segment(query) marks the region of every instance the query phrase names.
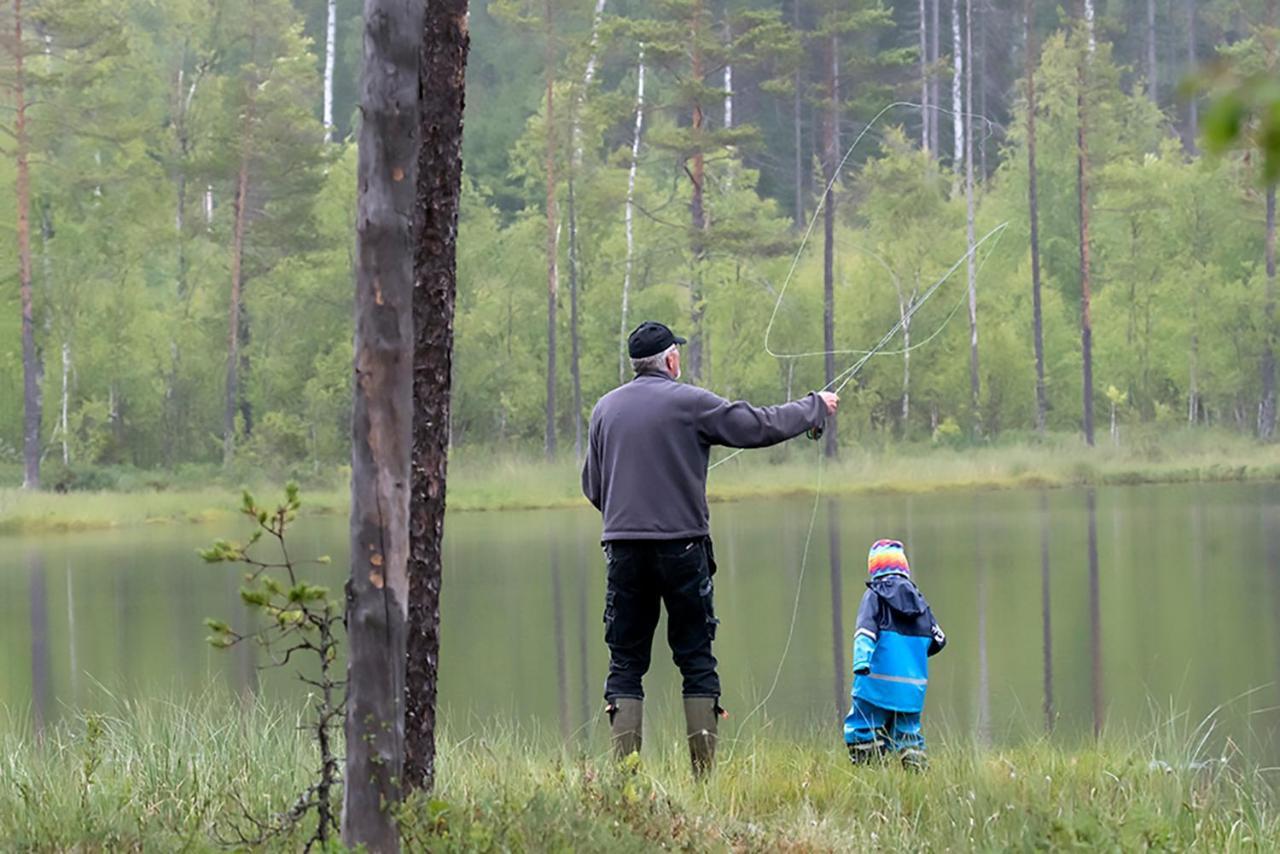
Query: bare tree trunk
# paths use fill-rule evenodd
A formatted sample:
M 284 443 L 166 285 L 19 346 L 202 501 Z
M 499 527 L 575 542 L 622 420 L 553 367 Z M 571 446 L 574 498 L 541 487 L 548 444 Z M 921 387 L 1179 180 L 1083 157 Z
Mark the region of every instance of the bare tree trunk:
M 414 252 L 408 212 L 414 210 L 418 146 L 419 54 L 423 32 L 422 6 L 414 0 L 365 0 L 364 52 L 358 148 L 357 216 L 350 576 L 346 589 L 348 644 L 345 774 L 343 792 L 343 843 L 349 847 L 364 846 L 373 853 L 399 850 L 394 810 L 401 798 L 405 753 L 405 671 L 409 589 L 409 524 L 414 393 Z
M 545 431 L 545 455 L 548 460 L 554 459 L 557 452 L 556 420 L 558 257 L 558 228 L 556 223 L 554 89 L 555 64 L 554 27 L 551 0 L 544 0 L 545 48 L 544 52 L 546 101 L 545 130 L 546 214 L 547 232 L 546 236 L 547 290 L 547 353 Z
M 333 87 L 335 60 L 336 19 L 336 0 L 327 0 L 327 17 L 325 51 L 325 60 L 323 84 L 323 120 L 326 142 L 332 142 L 334 132 L 333 109 Z
M 1084 18 L 1087 34 L 1089 55 L 1092 56 L 1096 51 L 1095 12 L 1093 0 L 1083 0 Z
M 952 0 L 953 69 L 952 92 L 953 136 L 953 166 L 957 177 L 965 162 L 965 128 L 969 118 L 964 113 L 962 95 L 964 72 L 963 46 L 961 32 L 961 0 Z
M 979 155 L 979 169 L 978 173 L 981 183 L 985 186 L 989 176 L 987 152 L 987 144 L 991 134 L 992 124 L 988 118 L 987 32 L 988 26 L 987 19 L 982 13 L 988 9 L 987 0 L 979 0 L 978 15 L 978 55 L 980 63 L 977 79 L 979 95 L 978 113 L 981 117 L 981 136 L 977 143 Z M 970 47 L 970 58 L 973 51 Z
M 1041 274 L 1038 211 L 1038 182 L 1036 160 L 1036 100 L 1035 69 L 1039 59 L 1035 39 L 1035 0 L 1025 0 L 1026 46 L 1027 129 L 1029 224 L 1033 302 L 1033 336 L 1036 371 L 1036 429 L 1042 435 L 1046 432 L 1048 404 L 1045 374 L 1041 288 Z
M 902 430 L 905 437 L 909 425 L 910 405 L 910 353 L 911 349 L 910 336 L 911 313 L 915 300 L 916 292 L 914 291 L 908 296 L 899 285 L 897 290 L 903 338 L 903 369 L 901 415 Z
M 724 89 L 723 106 L 724 128 L 729 130 L 734 126 L 733 117 L 733 67 L 731 62 L 726 62 L 723 73 L 723 85 Z M 724 34 L 724 42 L 726 54 L 732 55 L 732 30 L 727 7 L 724 12 L 723 24 Z
M 828 111 L 825 133 L 824 177 L 827 187 L 824 209 L 824 249 L 823 264 L 824 314 L 823 318 L 824 346 L 825 388 L 830 389 L 835 381 L 834 300 L 834 263 L 835 249 L 834 238 L 836 195 L 834 188 L 838 170 L 840 105 L 838 37 L 833 34 L 830 38 L 828 48 Z M 824 453 L 830 459 L 838 454 L 838 431 L 835 418 L 831 417 L 826 427 Z
M 927 24 L 928 16 L 926 5 L 926 0 L 919 0 L 918 6 L 919 16 L 919 39 L 922 117 L 921 126 L 921 146 L 924 151 L 930 151 L 930 125 L 933 118 L 930 105 L 930 73 Z
M 637 94 L 635 111 L 636 115 L 624 217 L 626 241 L 626 255 L 622 293 L 619 347 L 619 382 L 625 382 L 627 377 L 628 357 L 627 351 L 629 295 L 634 259 L 633 211 L 639 152 L 643 125 L 645 68 L 644 59 L 644 43 L 639 48 Z
M 1146 7 L 1147 14 L 1146 43 L 1147 87 L 1149 97 L 1153 104 L 1159 107 L 1158 82 L 1156 11 L 1155 0 L 1147 0 Z
M 1187 30 L 1187 57 L 1188 73 L 1194 72 L 1198 63 L 1197 50 L 1197 27 L 1196 0 L 1186 0 Z M 1184 133 L 1184 149 L 1194 155 L 1197 151 L 1198 125 L 1198 100 L 1193 93 L 1188 98 L 1188 123 Z
M 579 286 L 580 274 L 577 232 L 576 199 L 576 178 L 582 167 L 583 157 L 581 114 L 588 89 L 593 81 L 597 59 L 598 32 L 607 0 L 597 0 L 590 39 L 591 52 L 584 72 L 583 82 L 572 103 L 571 127 L 572 157 L 567 177 L 569 234 L 570 295 L 571 301 L 570 331 L 571 335 L 571 372 L 575 437 L 575 460 L 582 461 L 583 424 L 580 364 L 579 306 Z
M 1269 184 L 1265 192 L 1266 211 L 1265 264 L 1266 279 L 1263 323 L 1264 327 L 1264 344 L 1261 369 L 1262 379 L 1262 401 L 1260 409 L 1258 433 L 1261 439 L 1268 440 L 1274 438 L 1276 421 L 1275 333 L 1276 285 L 1276 190 L 1274 184 Z
M 69 341 L 64 340 L 61 347 L 62 363 L 61 390 L 61 406 L 59 426 L 59 433 L 61 441 L 63 462 L 64 466 L 70 466 L 68 413 L 69 397 L 69 379 L 71 364 L 71 346 Z
M 410 500 L 408 582 L 409 593 L 405 693 L 405 784 L 412 789 L 431 790 L 435 779 L 437 686 L 440 639 L 440 613 L 447 470 L 450 438 L 453 336 L 457 282 L 456 265 L 457 228 L 461 188 L 465 72 L 469 43 L 466 0 L 427 3 L 419 57 L 419 140 L 416 181 L 413 308 L 414 334 L 412 487 Z
M 940 51 L 941 27 L 940 8 L 942 0 L 929 0 L 931 17 L 930 50 L 931 73 L 930 88 L 930 103 L 933 109 L 933 117 L 930 128 L 931 135 L 930 148 L 936 158 L 941 156 L 940 136 L 941 118 L 941 83 L 938 73 L 938 65 L 941 56 Z
M 17 226 L 24 385 L 24 439 L 23 446 L 24 472 L 23 489 L 34 490 L 40 489 L 41 370 L 34 335 L 31 249 L 30 244 L 30 185 L 29 156 L 30 142 L 27 134 L 22 16 L 22 0 L 14 0 L 14 87 L 15 107 Z
M 235 414 L 239 400 L 239 383 L 243 253 L 247 208 L 252 135 L 254 84 L 250 81 L 246 87 L 249 99 L 246 105 L 242 129 L 240 166 L 238 171 L 231 267 L 231 288 L 229 304 L 229 330 L 224 409 L 223 465 L 230 465 L 234 455 L 236 432 Z
M 976 433 L 983 431 L 980 392 L 979 339 L 977 315 L 975 241 L 974 175 L 972 111 L 973 81 L 972 40 L 972 0 L 965 0 L 965 111 L 964 134 L 967 253 L 968 303 L 970 334 L 970 375 L 971 397 Z
M 802 144 L 802 114 L 803 86 L 802 71 L 803 63 L 798 62 L 793 77 L 793 133 L 794 177 L 794 209 L 793 214 L 794 224 L 797 229 L 804 229 L 806 221 L 803 186 L 806 172 Z M 792 25 L 795 32 L 800 33 L 800 0 L 792 0 Z
M 704 330 L 703 323 L 705 312 L 702 289 L 703 261 L 705 253 L 704 232 L 706 228 L 704 201 L 705 161 L 702 138 L 704 118 L 701 102 L 696 100 L 690 113 L 693 139 L 692 193 L 690 206 L 692 231 L 691 312 L 691 327 L 688 348 L 690 379 L 696 383 L 701 380 L 703 373 Z M 691 79 L 695 86 L 701 85 L 704 74 L 700 37 L 702 18 L 702 0 L 694 0 L 692 15 L 691 52 Z
M 1089 225 L 1087 126 L 1087 75 L 1088 57 L 1082 57 L 1077 67 L 1077 184 L 1079 227 L 1079 253 L 1081 296 L 1081 329 L 1083 380 L 1083 428 L 1086 442 L 1091 448 L 1094 444 L 1091 301 Z M 1086 0 L 1086 10 L 1089 32 L 1090 50 L 1093 44 L 1091 3 Z

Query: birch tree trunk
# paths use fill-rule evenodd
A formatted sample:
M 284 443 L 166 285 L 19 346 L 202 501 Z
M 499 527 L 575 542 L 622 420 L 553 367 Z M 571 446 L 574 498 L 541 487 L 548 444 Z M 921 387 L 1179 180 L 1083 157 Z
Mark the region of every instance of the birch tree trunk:
M 348 847 L 364 846 L 373 853 L 399 850 L 394 808 L 400 802 L 405 753 L 405 671 L 409 586 L 408 572 L 414 348 L 413 307 L 414 257 L 408 212 L 414 210 L 418 145 L 419 52 L 422 35 L 422 5 L 414 0 L 365 0 L 363 65 L 358 150 L 356 266 L 350 576 L 346 590 L 348 645 L 345 772 L 343 792 L 342 841 Z
M 1087 35 L 1089 56 L 1092 56 L 1096 51 L 1095 10 L 1093 0 L 1083 0 L 1084 18 Z
M 970 376 L 971 396 L 976 432 L 980 433 L 983 429 L 980 394 L 979 342 L 976 289 L 974 180 L 973 137 L 971 116 L 973 91 L 972 34 L 972 0 L 965 0 L 965 59 L 964 64 L 965 106 L 964 136 L 967 254 L 968 302 L 970 333 Z
M 633 139 L 624 217 L 626 244 L 626 254 L 621 303 L 621 318 L 619 330 L 619 383 L 627 380 L 628 357 L 627 349 L 629 298 L 634 258 L 634 198 L 644 114 L 644 95 L 645 77 L 644 44 L 639 45 L 639 56 L 637 66 L 637 90 Z
M 1047 391 L 1045 382 L 1038 210 L 1038 182 L 1036 160 L 1036 98 L 1035 71 L 1038 59 L 1035 37 L 1035 0 L 1025 0 L 1026 51 L 1027 125 L 1028 185 L 1029 221 L 1033 306 L 1033 341 L 1036 371 L 1036 429 L 1042 436 L 1046 430 L 1048 405 Z
M 22 0 L 14 0 L 14 45 L 13 50 L 15 66 L 14 87 L 15 108 L 17 225 L 24 395 L 23 442 L 24 474 L 23 489 L 36 490 L 40 488 L 41 370 L 34 335 L 34 325 L 30 236 L 30 182 L 29 159 L 30 143 L 27 130 L 25 85 Z
M 545 435 L 545 455 L 548 460 L 554 459 L 557 453 L 556 414 L 558 259 L 558 230 L 556 222 L 554 88 L 555 62 L 553 13 L 551 0 L 544 0 L 545 26 L 545 96 L 546 100 L 545 129 L 546 214 L 547 312 L 547 349 Z
M 334 130 L 333 111 L 333 87 L 335 60 L 336 20 L 336 0 L 327 0 L 327 17 L 325 51 L 325 60 L 323 86 L 323 120 L 326 142 L 332 142 Z
M 932 73 L 930 79 L 930 102 L 933 112 L 930 130 L 931 134 L 930 149 L 937 158 L 941 155 L 940 133 L 941 121 L 941 83 L 938 72 L 938 66 L 940 58 L 941 22 L 940 8 L 942 0 L 929 0 L 931 20 L 930 33 L 930 60 Z
M 965 160 L 965 127 L 969 118 L 964 114 L 962 95 L 962 87 L 964 76 L 963 46 L 961 32 L 961 0 L 952 0 L 953 69 L 952 92 L 953 138 L 953 163 L 957 176 L 963 167 Z
M 69 341 L 64 340 L 61 348 L 62 364 L 61 387 L 61 405 L 59 425 L 59 435 L 61 440 L 63 465 L 70 466 L 68 413 L 69 403 L 69 379 L 71 364 L 71 346 Z
M 440 639 L 440 605 L 447 468 L 450 438 L 453 334 L 457 282 L 456 263 L 457 227 L 461 187 L 465 73 L 469 42 L 466 0 L 427 3 L 420 50 L 419 127 L 415 214 L 413 317 L 414 324 L 412 492 L 410 500 L 409 586 L 405 710 L 405 783 L 412 789 L 431 790 L 435 779 L 437 686 Z
M 223 466 L 230 465 L 234 455 L 236 435 L 235 415 L 239 397 L 240 337 L 241 325 L 243 256 L 249 182 L 249 170 L 252 146 L 253 100 L 256 84 L 249 80 L 246 89 L 248 97 L 242 122 L 241 157 L 238 171 L 231 265 L 231 287 L 229 305 L 229 325 L 224 410 Z

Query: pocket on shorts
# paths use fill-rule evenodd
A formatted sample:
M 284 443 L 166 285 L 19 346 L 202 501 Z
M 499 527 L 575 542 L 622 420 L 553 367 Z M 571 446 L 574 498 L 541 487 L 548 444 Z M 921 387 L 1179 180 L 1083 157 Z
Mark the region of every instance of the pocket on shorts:
M 708 636 L 711 640 L 715 640 L 719 619 L 715 616 L 713 604 L 713 592 L 714 586 L 711 578 L 708 574 L 700 584 L 699 593 L 703 608 Z

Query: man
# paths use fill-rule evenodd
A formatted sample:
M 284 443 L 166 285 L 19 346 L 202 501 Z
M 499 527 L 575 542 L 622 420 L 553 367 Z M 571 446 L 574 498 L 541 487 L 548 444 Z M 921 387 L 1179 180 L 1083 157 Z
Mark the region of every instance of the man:
M 668 641 L 682 676 L 687 732 L 694 774 L 702 777 L 712 768 L 721 688 L 711 647 L 717 624 L 712 603 L 714 566 L 705 488 L 710 446 L 744 448 L 767 447 L 821 427 L 838 406 L 838 395 L 823 390 L 787 404 L 758 408 L 744 402 L 730 402 L 706 390 L 680 383 L 680 345 L 686 343 L 662 323 L 644 322 L 631 333 L 627 344 L 636 378 L 600 398 L 591 416 L 588 450 L 582 476 L 583 492 L 604 517 L 602 542 L 609 565 L 604 623 L 611 658 L 605 692 L 615 754 L 622 758 L 641 748 L 643 696 L 642 679 L 648 668 L 661 599 L 668 612 Z

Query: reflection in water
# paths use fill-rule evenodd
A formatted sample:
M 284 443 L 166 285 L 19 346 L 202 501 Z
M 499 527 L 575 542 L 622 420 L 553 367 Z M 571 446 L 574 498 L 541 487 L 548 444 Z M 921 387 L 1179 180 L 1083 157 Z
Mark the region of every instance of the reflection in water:
M 1096 509 L 1096 492 L 1091 486 L 1086 492 L 1086 498 L 1088 521 L 1088 540 L 1090 631 L 1092 670 L 1092 696 L 1093 732 L 1096 737 L 1101 735 L 1104 712 L 1102 661 L 1099 570 L 1098 561 Z
M 258 691 L 258 670 L 256 664 L 256 644 L 251 641 L 243 641 L 234 647 L 235 664 L 234 669 L 235 688 L 243 701 L 249 702 Z M 254 629 L 254 616 L 240 598 L 239 573 L 227 566 L 223 574 L 228 592 L 228 607 L 232 616 L 232 628 L 241 635 L 248 636 Z
M 591 717 L 591 692 L 589 686 L 588 663 L 588 615 L 587 602 L 588 574 L 592 571 L 592 567 L 586 556 L 583 540 L 579 539 L 577 545 L 579 580 L 577 595 L 578 638 L 579 642 L 578 657 L 578 676 L 581 706 L 580 711 L 580 726 L 586 729 Z
M 1041 569 L 1041 599 L 1043 642 L 1043 704 L 1046 732 L 1050 734 L 1054 730 L 1055 716 L 1053 685 L 1053 659 L 1051 621 L 1051 595 L 1048 498 L 1046 493 L 1042 491 L 1039 498 L 1040 555 Z
M 845 642 L 842 617 L 843 605 L 841 563 L 841 543 L 839 521 L 839 505 L 836 499 L 827 499 L 830 582 L 830 597 L 832 616 L 832 648 L 834 697 L 837 716 L 842 716 L 846 705 L 845 670 L 843 651 Z
M 47 592 L 44 557 L 37 553 L 29 553 L 27 557 L 29 581 L 29 608 L 32 704 L 33 724 L 37 734 L 43 733 L 47 718 L 50 695 L 49 626 L 48 619 Z
M 976 540 L 976 583 L 975 587 L 977 606 L 976 629 L 978 663 L 976 732 L 979 743 L 985 745 L 991 742 L 990 682 L 987 643 L 986 608 L 987 600 L 987 560 L 985 540 L 980 531 Z
M 567 740 L 571 729 L 569 717 L 569 708 L 564 619 L 558 543 L 553 536 L 550 546 L 550 565 L 552 588 L 553 612 L 553 632 L 554 636 L 559 724 L 562 738 Z
M 71 703 L 73 707 L 78 706 L 80 702 L 79 679 L 79 667 L 77 659 L 76 620 L 75 615 L 73 574 L 69 560 L 65 568 L 66 579 L 68 654 L 70 694 Z

